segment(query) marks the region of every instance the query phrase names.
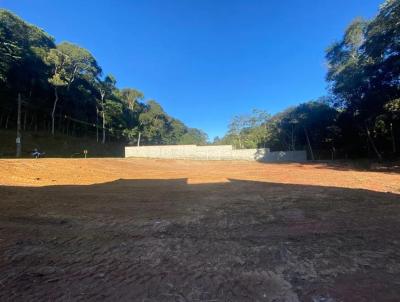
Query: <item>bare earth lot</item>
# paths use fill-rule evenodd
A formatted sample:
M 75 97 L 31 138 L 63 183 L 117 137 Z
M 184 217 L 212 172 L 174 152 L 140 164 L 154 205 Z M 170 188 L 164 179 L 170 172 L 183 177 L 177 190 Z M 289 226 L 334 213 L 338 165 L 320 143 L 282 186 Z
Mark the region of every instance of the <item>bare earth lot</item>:
M 42 159 L 38 160 L 0 160 L 0 301 L 75 301 L 79 300 L 140 301 L 300 301 L 324 302 L 345 301 L 400 301 L 400 172 L 360 172 L 341 166 L 328 166 L 321 164 L 270 164 L 239 162 L 205 162 L 123 159 Z

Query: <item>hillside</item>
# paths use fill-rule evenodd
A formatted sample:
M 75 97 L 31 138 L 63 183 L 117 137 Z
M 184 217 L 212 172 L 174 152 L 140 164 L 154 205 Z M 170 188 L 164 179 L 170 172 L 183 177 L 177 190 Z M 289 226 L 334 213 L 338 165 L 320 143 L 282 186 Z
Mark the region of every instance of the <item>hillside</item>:
M 95 127 L 107 130 L 107 135 L 117 133 L 121 143 L 128 141 L 133 144 L 180 144 L 191 143 L 206 144 L 208 135 L 199 129 L 192 128 L 166 112 L 158 101 L 146 98 L 143 92 L 133 87 L 119 87 L 117 80 L 112 74 L 105 71 L 90 51 L 70 42 L 62 42 L 56 46 L 54 38 L 36 26 L 28 23 L 11 12 L 0 9 L 0 128 L 11 128 L 7 125 L 16 126 L 18 113 L 17 106 L 17 98 L 20 102 L 24 129 L 46 131 L 54 136 L 57 132 L 80 136 L 90 136 Z
M 23 132 L 22 143 L 22 157 L 31 157 L 30 153 L 35 148 L 46 153 L 45 157 L 83 157 L 83 150 L 88 149 L 88 157 L 118 157 L 123 156 L 123 143 L 108 142 L 104 145 L 92 138 L 84 137 L 74 137 L 58 134 L 53 137 L 47 132 Z M 0 157 L 6 158 L 15 157 L 15 142 L 16 134 L 14 130 L 0 130 Z

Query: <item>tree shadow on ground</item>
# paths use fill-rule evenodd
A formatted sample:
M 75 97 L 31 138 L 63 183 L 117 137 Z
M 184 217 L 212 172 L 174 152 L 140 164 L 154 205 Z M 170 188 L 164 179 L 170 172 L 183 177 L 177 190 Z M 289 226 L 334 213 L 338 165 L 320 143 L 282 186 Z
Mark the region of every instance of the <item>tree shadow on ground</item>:
M 223 183 L 188 184 L 187 179 L 145 180 L 121 180 L 112 182 L 85 186 L 0 187 L 0 288 L 0 300 L 69 300 L 207 301 L 396 301 L 400 294 L 400 225 L 400 195 L 353 189 L 233 180 Z
M 340 171 L 348 171 L 371 172 L 377 172 L 389 174 L 400 174 L 400 161 L 380 163 L 374 161 L 368 160 L 318 160 L 314 161 L 308 160 L 301 161 L 293 160 L 287 160 L 283 157 L 280 159 L 271 160 L 267 159 L 266 155 L 262 152 L 257 151 L 254 159 L 260 163 L 269 164 L 293 164 L 301 166 L 313 166 L 317 165 L 317 168 L 322 169 L 330 169 Z
M 321 168 L 326 168 L 341 171 L 351 171 L 372 172 L 377 172 L 389 174 L 400 174 L 400 162 L 379 163 L 371 161 L 365 160 L 342 161 L 338 160 L 339 161 L 322 161 L 310 162 L 310 164 L 321 164 Z

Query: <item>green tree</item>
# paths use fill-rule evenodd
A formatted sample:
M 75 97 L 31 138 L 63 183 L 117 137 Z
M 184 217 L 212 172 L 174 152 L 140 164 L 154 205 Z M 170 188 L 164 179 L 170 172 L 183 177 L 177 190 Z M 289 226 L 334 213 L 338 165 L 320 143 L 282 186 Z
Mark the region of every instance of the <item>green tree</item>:
M 231 144 L 238 148 L 257 148 L 265 145 L 265 143 L 268 137 L 267 124 L 268 120 L 270 119 L 270 115 L 265 111 L 257 109 L 254 109 L 251 114 L 247 115 L 243 115 L 235 116 L 232 120 L 228 127 L 228 133 L 221 142 Z
M 388 146 L 392 145 L 392 152 L 396 154 L 395 129 L 399 127 L 398 121 L 385 109 L 386 104 L 400 97 L 399 84 L 400 69 L 399 40 L 398 21 L 400 17 L 400 1 L 387 0 L 381 7 L 378 16 L 369 22 L 357 19 L 347 29 L 342 40 L 336 43 L 327 50 L 328 71 L 327 78 L 330 83 L 332 93 L 334 97 L 334 104 L 341 108 L 342 115 L 338 120 L 352 124 L 352 130 L 344 124 L 339 125 L 343 130 L 343 135 L 350 146 L 353 142 L 367 151 L 371 147 L 377 157 L 382 160 L 384 150 L 389 150 Z
M 143 93 L 135 89 L 129 88 L 125 88 L 120 91 L 121 97 L 124 102 L 131 112 L 133 112 L 137 111 L 137 108 L 139 103 L 144 97 Z
M 145 143 L 160 144 L 179 144 L 185 134 L 189 138 L 191 130 L 180 121 L 168 115 L 157 102 L 151 101 L 143 103 L 143 95 L 139 90 L 128 88 L 119 90 L 116 86 L 116 79 L 111 76 L 101 77 L 101 68 L 89 51 L 71 43 L 64 42 L 56 46 L 52 37 L 37 27 L 27 23 L 10 12 L 0 9 L 0 127 L 8 128 L 17 126 L 14 122 L 19 121 L 19 129 L 42 130 L 56 133 L 56 117 L 59 116 L 58 130 L 68 135 L 85 136 L 96 126 L 96 136 L 99 140 L 99 129 L 103 128 L 102 143 L 106 142 L 106 132 L 116 140 L 140 143 L 141 134 Z M 17 106 L 17 99 L 21 100 L 21 106 Z M 103 126 L 99 126 L 101 118 Z
M 53 39 L 41 30 L 25 22 L 20 18 L 5 10 L 0 10 L 0 92 L 3 97 L 0 106 L 0 126 L 3 119 L 3 113 L 6 113 L 6 119 L 5 128 L 8 128 L 10 117 L 17 107 L 16 121 L 17 127 L 17 136 L 19 143 L 21 140 L 21 130 L 26 128 L 27 113 L 28 111 L 27 105 L 32 101 L 33 96 L 33 92 L 42 78 L 45 77 L 46 69 L 42 60 L 42 54 L 46 52 L 49 48 L 54 47 Z M 17 143 L 17 154 L 21 154 L 21 144 Z M 22 110 L 26 111 L 22 123 Z
M 102 80 L 98 80 L 98 85 L 97 85 L 100 95 L 100 106 L 101 110 L 97 110 L 97 112 L 101 113 L 102 121 L 102 144 L 105 144 L 106 140 L 106 123 L 111 121 L 111 117 L 116 111 L 114 110 L 115 108 L 111 102 L 110 98 L 112 97 L 116 89 L 116 78 L 112 75 L 108 75 Z M 107 115 L 107 109 L 110 110 Z M 107 105 L 107 100 L 109 104 Z M 108 115 L 108 118 L 105 116 Z
M 18 61 L 21 57 L 21 49 L 14 40 L 9 37 L 6 32 L 7 30 L 4 25 L 4 20 L 9 14 L 5 11 L 0 11 L 0 58 L 1 56 L 0 65 L 0 80 L 5 81 L 7 77 L 10 67 Z
M 198 129 L 193 128 L 189 128 L 186 133 L 182 135 L 180 139 L 179 144 L 186 145 L 194 144 L 197 145 L 203 145 L 207 144 L 208 137 L 206 133 Z
M 53 68 L 53 72 L 48 82 L 54 87 L 54 97 L 55 95 L 53 106 L 51 117 L 52 117 L 52 135 L 54 135 L 55 129 L 55 113 L 59 97 L 58 91 L 61 87 L 65 87 L 69 90 L 72 84 L 78 77 L 85 78 L 90 78 L 94 79 L 97 75 L 101 73 L 101 70 L 93 56 L 86 50 L 73 44 L 64 41 L 63 43 L 59 44 L 56 49 L 51 49 L 48 54 L 46 60 Z
M 66 70 L 66 66 L 68 63 L 67 57 L 58 49 L 51 49 L 47 56 L 46 60 L 53 68 L 53 73 L 48 80 L 50 84 L 54 87 L 54 101 L 51 116 L 52 121 L 51 132 L 54 137 L 55 131 L 55 115 L 57 104 L 59 100 L 59 91 L 60 87 L 65 87 L 68 83 L 65 78 Z
M 145 110 L 140 114 L 139 119 L 139 129 L 138 145 L 140 145 L 140 138 L 142 131 L 147 142 L 150 142 L 158 144 L 162 143 L 162 137 L 165 133 L 165 113 L 160 104 L 153 100 L 149 100 L 146 105 Z

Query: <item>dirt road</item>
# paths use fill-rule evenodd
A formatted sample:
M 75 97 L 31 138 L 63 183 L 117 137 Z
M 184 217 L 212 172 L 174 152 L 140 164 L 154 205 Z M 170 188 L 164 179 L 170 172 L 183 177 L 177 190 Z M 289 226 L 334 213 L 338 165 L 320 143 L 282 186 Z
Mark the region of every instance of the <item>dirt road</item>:
M 400 301 L 400 173 L 355 171 L 343 166 L 250 163 L 246 162 L 202 162 L 128 159 L 43 159 L 39 160 L 0 160 L 0 301 L 74 301 L 78 300 L 141 301 L 353 301 Z

